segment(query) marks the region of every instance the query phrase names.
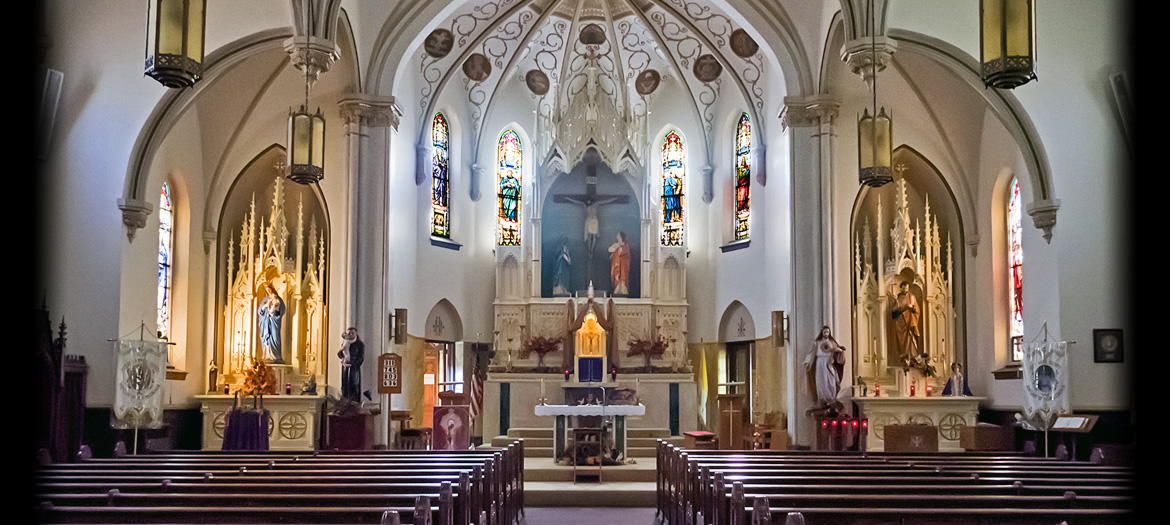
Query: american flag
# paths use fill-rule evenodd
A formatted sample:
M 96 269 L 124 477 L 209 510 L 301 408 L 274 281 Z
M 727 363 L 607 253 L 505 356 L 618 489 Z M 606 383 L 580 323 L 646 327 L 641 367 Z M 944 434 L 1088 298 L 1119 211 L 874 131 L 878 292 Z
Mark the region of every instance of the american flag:
M 482 411 L 483 395 L 483 379 L 487 371 L 480 368 L 486 368 L 486 364 L 477 358 L 473 373 L 471 374 L 470 397 L 470 416 L 473 421 L 479 416 Z M 478 358 L 478 351 L 476 353 Z

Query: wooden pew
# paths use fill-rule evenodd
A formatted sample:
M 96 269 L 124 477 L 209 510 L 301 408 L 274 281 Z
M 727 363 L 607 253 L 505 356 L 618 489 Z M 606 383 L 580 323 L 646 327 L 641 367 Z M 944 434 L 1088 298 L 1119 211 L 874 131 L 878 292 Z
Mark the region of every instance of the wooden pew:
M 812 509 L 810 516 L 829 522 L 871 523 L 862 519 L 869 514 L 884 524 L 906 506 L 918 508 L 926 505 L 960 523 L 978 523 L 980 513 L 1026 522 L 1040 510 L 1059 511 L 1060 515 L 1080 519 L 1113 522 L 1131 515 L 1134 504 L 1134 479 L 1132 469 L 1104 469 L 1089 464 L 1010 455 L 962 454 L 895 455 L 885 454 L 830 454 L 787 451 L 685 451 L 660 440 L 656 462 L 659 467 L 658 490 L 658 514 L 666 523 L 683 524 L 705 517 L 705 524 L 724 523 L 742 516 L 727 509 L 740 508 L 730 503 L 735 488 L 749 491 L 740 498 L 748 517 L 756 500 L 769 501 L 778 519 L 791 510 Z M 1011 508 L 1029 509 L 1013 513 Z M 896 509 L 890 513 L 876 509 Z
M 434 507 L 437 523 L 472 523 L 472 517 L 482 516 L 491 524 L 516 523 L 523 512 L 523 443 L 518 441 L 505 449 L 450 452 L 427 451 L 362 453 L 291 454 L 285 453 L 168 453 L 47 466 L 36 473 L 38 498 L 43 502 L 45 519 L 51 522 L 86 521 L 85 513 L 102 504 L 120 509 L 93 515 L 89 521 L 150 522 L 165 515 L 156 510 L 177 507 L 219 510 L 232 505 L 250 509 L 278 508 L 295 501 L 297 508 L 335 509 L 339 508 L 360 509 L 340 513 L 323 510 L 308 512 L 304 521 L 331 520 L 368 522 L 392 507 L 411 517 L 404 509 L 412 498 L 437 499 L 440 503 Z M 250 510 L 220 518 L 220 522 L 262 522 L 261 511 Z M 200 524 L 201 514 L 179 514 L 163 521 L 177 523 L 176 518 Z

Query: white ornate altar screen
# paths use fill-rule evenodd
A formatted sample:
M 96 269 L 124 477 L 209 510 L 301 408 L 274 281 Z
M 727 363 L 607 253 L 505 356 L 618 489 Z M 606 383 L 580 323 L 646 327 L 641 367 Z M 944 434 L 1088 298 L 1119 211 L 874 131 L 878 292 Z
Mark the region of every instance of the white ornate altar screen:
M 923 195 L 920 214 L 913 213 L 906 178 L 899 176 L 892 185 L 896 194 L 893 210 L 889 217 L 881 196 L 875 196 L 855 219 L 853 271 L 854 341 L 853 376 L 862 378 L 872 392 L 876 381 L 889 393 L 901 382 L 902 366 L 897 321 L 891 312 L 899 305 L 901 286 L 904 282 L 918 307 L 916 347 L 928 354 L 937 374 L 933 380 L 920 380 L 916 389 L 920 396 L 928 383 L 939 393 L 948 378 L 951 363 L 957 361 L 956 344 L 955 272 L 953 265 L 952 236 L 932 210 L 929 195 Z
M 313 377 L 319 385 L 325 384 L 324 350 L 327 343 L 327 308 L 325 290 L 327 271 L 327 229 L 319 225 L 326 221 L 317 195 L 304 186 L 294 185 L 287 187 L 284 178 L 278 175 L 259 197 L 253 193 L 238 224 L 224 226 L 226 242 L 221 242 L 226 257 L 221 263 L 220 279 L 227 287 L 218 300 L 220 314 L 216 353 L 219 375 L 216 385 L 208 385 L 209 391 L 221 392 L 222 384 L 240 385 L 245 370 L 253 359 L 262 356 L 257 327 L 257 310 L 267 285 L 271 284 L 286 304 L 281 328 L 282 364 L 272 365 L 279 386 L 291 383 L 298 392 L 301 384 Z

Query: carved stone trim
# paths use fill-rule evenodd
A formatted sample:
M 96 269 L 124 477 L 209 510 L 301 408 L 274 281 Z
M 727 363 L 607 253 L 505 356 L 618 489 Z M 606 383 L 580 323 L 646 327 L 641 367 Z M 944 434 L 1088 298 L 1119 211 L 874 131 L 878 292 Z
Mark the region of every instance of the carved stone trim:
M 123 222 L 127 228 L 127 234 L 129 242 L 133 242 L 137 230 L 145 226 L 147 218 L 153 209 L 152 204 L 140 199 L 129 199 L 120 198 L 117 202 L 119 208 L 122 212 L 123 218 Z
M 842 59 L 848 66 L 853 73 L 859 75 L 870 89 L 873 90 L 874 62 L 876 56 L 876 72 L 883 71 L 889 63 L 894 53 L 897 49 L 897 42 L 885 36 L 879 36 L 871 40 L 869 37 L 854 40 L 846 43 L 843 48 Z
M 481 193 L 479 187 L 480 184 L 485 171 L 484 167 L 477 163 L 471 167 L 471 178 L 469 186 L 469 195 L 473 202 L 477 202 L 481 198 Z
M 342 118 L 348 123 L 361 122 L 370 127 L 391 127 L 397 129 L 402 112 L 397 105 L 393 96 L 374 96 L 359 94 L 350 94 L 341 99 L 338 104 Z
M 333 41 L 318 37 L 310 36 L 295 36 L 283 41 L 284 49 L 290 56 L 291 64 L 305 75 L 311 87 L 314 82 L 319 79 L 321 73 L 327 72 L 339 57 L 339 48 Z
M 710 203 L 713 198 L 713 167 L 709 166 L 704 166 L 700 168 L 700 175 L 704 185 L 704 190 L 702 197 L 704 203 Z
M 1052 230 L 1056 223 L 1056 215 L 1060 205 L 1059 199 L 1049 199 L 1047 200 L 1037 201 L 1030 203 L 1026 206 L 1026 212 L 1033 218 L 1033 222 L 1035 227 L 1044 231 L 1043 237 L 1049 243 L 1051 242 Z
M 202 232 L 202 236 L 203 246 L 205 254 L 209 254 L 210 248 L 216 239 L 217 237 L 217 232 L 213 231 L 208 231 L 206 230 Z
M 839 112 L 840 102 L 824 96 L 814 96 L 805 98 L 785 97 L 784 105 L 779 116 L 782 122 L 782 130 L 791 127 L 803 127 L 820 125 L 824 119 L 834 120 Z

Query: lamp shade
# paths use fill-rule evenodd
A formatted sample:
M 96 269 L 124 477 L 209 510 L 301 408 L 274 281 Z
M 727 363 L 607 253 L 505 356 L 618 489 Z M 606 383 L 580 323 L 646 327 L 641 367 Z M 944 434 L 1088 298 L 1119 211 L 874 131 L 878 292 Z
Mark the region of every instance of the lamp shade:
M 1035 79 L 1034 36 L 1034 7 L 1033 0 L 980 0 L 981 47 L 981 73 L 984 84 L 990 87 L 1005 89 L 1011 89 Z
M 318 107 L 316 114 L 310 114 L 303 104 L 298 112 L 290 112 L 288 130 L 287 148 L 288 163 L 288 179 L 300 184 L 310 184 L 322 180 L 324 173 L 324 151 L 325 121 Z
M 891 159 L 892 155 L 892 120 L 882 107 L 876 116 L 870 116 L 867 108 L 859 120 L 858 124 L 859 178 L 861 184 L 875 187 L 879 187 L 892 181 Z
M 201 78 L 203 68 L 206 12 L 206 0 L 149 0 L 145 73 L 169 88 L 189 87 Z

